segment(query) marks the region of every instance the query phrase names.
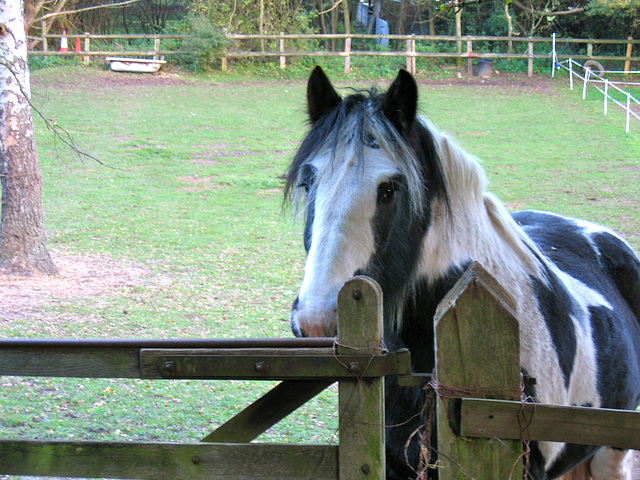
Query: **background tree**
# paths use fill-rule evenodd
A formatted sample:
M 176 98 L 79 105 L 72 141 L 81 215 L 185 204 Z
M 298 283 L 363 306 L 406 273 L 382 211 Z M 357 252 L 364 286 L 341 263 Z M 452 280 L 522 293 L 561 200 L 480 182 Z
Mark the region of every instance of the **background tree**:
M 617 36 L 619 38 L 624 38 L 628 36 L 637 38 L 640 33 L 640 0 L 594 0 L 589 4 L 588 11 L 588 15 L 591 28 L 600 32 L 602 36 L 607 37 Z
M 164 31 L 169 21 L 173 19 L 177 19 L 185 17 L 188 10 L 189 1 L 185 0 L 140 0 L 126 7 L 122 11 L 122 22 L 126 33 L 134 33 L 131 28 L 132 21 L 139 25 L 143 33 L 150 34 L 157 34 Z
M 585 10 L 585 6 L 588 0 L 507 0 L 507 3 L 511 3 L 516 7 L 517 15 L 517 24 L 522 33 L 527 36 L 532 36 L 538 34 L 549 35 L 553 30 L 553 22 L 559 17 L 584 15 Z
M 0 180 L 2 192 L 2 203 L 0 223 L 0 270 L 29 274 L 38 273 L 53 274 L 58 271 L 49 254 L 44 223 L 42 196 L 42 181 L 30 105 L 30 82 L 27 58 L 27 47 L 22 2 L 14 0 L 0 0 Z

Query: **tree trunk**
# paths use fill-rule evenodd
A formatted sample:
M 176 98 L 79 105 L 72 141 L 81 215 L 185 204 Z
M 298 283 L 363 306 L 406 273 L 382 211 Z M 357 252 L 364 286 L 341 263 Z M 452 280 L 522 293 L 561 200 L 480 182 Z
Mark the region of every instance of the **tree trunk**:
M 367 31 L 368 34 L 375 33 L 374 28 L 380 16 L 381 6 L 381 0 L 375 0 L 373 7 L 373 15 L 369 16 Z
M 397 30 L 398 35 L 405 35 L 407 31 L 407 18 L 408 0 L 401 0 L 400 7 L 400 13 L 398 21 Z
M 344 22 L 345 34 L 350 34 L 351 32 L 351 24 L 350 13 L 349 4 L 347 0 L 343 0 L 343 8 Z
M 331 21 L 331 34 L 338 34 L 338 21 L 339 13 L 337 7 L 337 0 L 332 0 Z M 335 51 L 336 47 L 336 40 L 331 38 L 331 51 Z
M 42 192 L 42 181 L 29 99 L 30 95 L 30 81 L 27 60 L 27 49 L 21 0 L 0 0 L 0 116 L 0 179 L 2 190 L 2 202 L 0 222 L 0 270 L 28 274 L 40 273 L 55 274 L 57 270 L 47 250 L 43 215 Z

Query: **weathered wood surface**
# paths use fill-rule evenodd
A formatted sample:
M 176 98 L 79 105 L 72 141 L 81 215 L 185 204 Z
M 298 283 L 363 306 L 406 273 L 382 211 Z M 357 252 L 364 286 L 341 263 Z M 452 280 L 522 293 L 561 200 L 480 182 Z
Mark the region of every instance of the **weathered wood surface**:
M 339 383 L 339 479 L 344 480 L 384 480 L 386 474 L 384 412 L 384 378 L 362 378 L 369 365 L 366 363 L 353 366 L 353 381 L 344 380 Z M 338 354 L 366 354 L 372 358 L 380 353 L 383 333 L 382 312 L 382 292 L 377 282 L 365 277 L 355 277 L 344 285 L 340 292 L 338 302 L 339 331 Z
M 279 349 L 283 351 L 304 348 L 314 352 L 316 348 L 331 349 L 334 339 L 292 339 L 130 339 L 126 340 L 94 339 L 0 339 L 0 375 L 60 377 L 107 378 L 142 378 L 140 353 L 142 349 L 222 349 L 228 350 L 245 348 L 252 349 Z
M 207 344 L 216 345 L 216 341 L 206 342 L 194 342 L 193 347 L 187 348 L 189 341 L 164 342 L 159 341 L 155 343 L 148 341 L 79 341 L 72 342 L 54 339 L 31 342 L 0 340 L 0 375 L 59 377 L 171 379 L 237 379 L 274 380 L 297 379 L 302 380 L 352 378 L 348 365 L 365 362 L 370 365 L 364 376 L 383 376 L 390 373 L 410 374 L 410 356 L 408 352 L 387 353 L 372 359 L 367 355 L 352 351 L 347 353 L 345 357 L 338 356 L 332 346 L 332 340 L 323 339 L 319 342 L 300 341 L 301 348 L 295 348 L 296 342 L 287 342 L 293 339 L 271 339 L 278 342 L 265 342 L 266 346 L 258 348 L 259 343 L 255 342 L 255 347 L 237 348 L 242 342 L 231 342 L 232 348 L 201 348 Z M 301 347 L 318 343 L 319 347 Z
M 233 443 L 249 443 L 268 429 L 300 407 L 332 384 L 332 382 L 294 381 L 284 381 L 241 412 L 226 422 L 201 441 L 206 442 Z
M 591 445 L 606 445 L 618 448 L 640 450 L 640 412 L 582 407 L 573 407 L 494 400 L 462 399 L 460 411 L 460 432 L 461 436 L 510 439 L 522 439 L 537 441 L 552 441 Z
M 141 351 L 141 366 L 143 378 L 156 379 L 234 379 L 279 380 L 293 379 L 302 380 L 352 378 L 350 366 L 354 364 L 366 364 L 370 367 L 361 373 L 367 377 L 379 377 L 392 373 L 410 374 L 410 355 L 408 351 L 403 352 L 379 354 L 374 357 L 357 351 L 352 351 L 341 354 L 331 349 L 299 349 L 287 351 L 242 349 L 238 350 L 166 350 L 146 349 Z
M 134 443 L 6 441 L 0 441 L 0 470 L 3 474 L 18 475 L 35 475 L 112 478 L 132 478 L 148 480 L 192 480 L 197 479 L 220 480 L 297 480 L 311 478 L 318 480 L 337 480 L 338 470 L 337 447 L 324 445 L 240 444 L 210 444 Z
M 479 264 L 474 263 L 442 302 L 435 316 L 436 354 L 436 369 L 435 376 L 438 386 L 438 446 L 441 480 L 474 478 L 503 480 L 509 478 L 522 478 L 522 468 L 518 460 L 522 450 L 521 440 L 494 442 L 484 439 L 468 439 L 457 436 L 456 397 L 467 396 L 516 400 L 520 399 L 519 328 L 513 313 L 511 298 Z

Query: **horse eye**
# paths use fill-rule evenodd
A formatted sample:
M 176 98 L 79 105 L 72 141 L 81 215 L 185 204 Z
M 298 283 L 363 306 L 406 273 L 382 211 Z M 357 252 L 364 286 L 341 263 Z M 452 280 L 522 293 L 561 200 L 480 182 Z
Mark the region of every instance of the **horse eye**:
M 394 197 L 395 193 L 395 187 L 393 183 L 389 182 L 384 182 L 378 186 L 377 203 L 385 205 L 391 203 Z
M 380 147 L 376 140 L 374 136 L 369 133 L 365 133 L 365 144 L 370 148 L 375 149 L 379 149 Z
M 308 193 L 310 188 L 308 183 L 305 182 L 298 185 L 298 188 L 304 188 L 305 192 Z

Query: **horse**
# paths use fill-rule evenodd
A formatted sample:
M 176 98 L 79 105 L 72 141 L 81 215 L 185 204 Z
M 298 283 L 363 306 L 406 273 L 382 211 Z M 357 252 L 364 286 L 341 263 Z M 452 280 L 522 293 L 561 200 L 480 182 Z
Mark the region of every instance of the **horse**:
M 629 244 L 613 231 L 596 224 L 544 211 L 510 212 L 487 188 L 488 180 L 479 160 L 418 112 L 418 87 L 412 75 L 401 69 L 386 92 L 374 87 L 368 90 L 354 90 L 343 98 L 320 67 L 315 67 L 307 82 L 308 129 L 286 174 L 285 201 L 293 203 L 304 220 L 303 239 L 306 255 L 302 284 L 291 309 L 291 329 L 296 336 L 333 336 L 337 334 L 337 294 L 344 282 L 354 275 L 367 275 L 379 283 L 383 292 L 384 342 L 390 350 L 406 347 L 411 351 L 414 372 L 431 372 L 434 366 L 433 316 L 438 304 L 474 260 L 480 262 L 513 296 L 521 341 L 521 370 L 538 381 L 524 388 L 526 396 L 540 403 L 634 410 L 640 402 L 640 260 Z M 424 388 L 399 387 L 392 375 L 385 382 L 386 412 L 386 459 L 388 480 L 415 478 L 420 454 L 418 435 L 412 435 L 423 422 Z M 610 448 L 539 441 L 530 444 L 527 480 L 555 479 L 589 461 L 587 470 L 595 480 L 631 480 L 629 452 Z M 437 470 L 429 469 L 429 478 L 437 478 Z

